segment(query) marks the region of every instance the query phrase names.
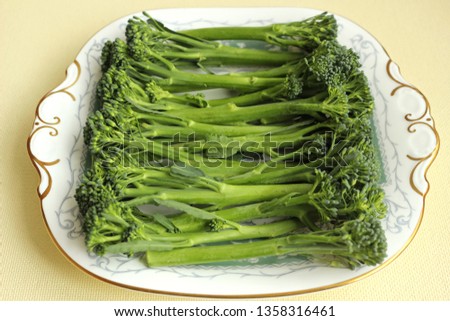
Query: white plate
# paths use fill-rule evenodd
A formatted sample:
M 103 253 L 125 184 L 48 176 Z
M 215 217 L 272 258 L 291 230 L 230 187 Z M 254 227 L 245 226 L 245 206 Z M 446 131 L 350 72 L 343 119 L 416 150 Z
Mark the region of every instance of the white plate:
M 28 140 L 28 152 L 41 178 L 38 189 L 44 220 L 55 243 L 64 255 L 79 268 L 98 279 L 127 288 L 159 293 L 207 297 L 264 297 L 299 294 L 344 285 L 370 275 L 396 258 L 410 242 L 418 230 L 424 210 L 424 199 L 429 187 L 425 173 L 439 150 L 439 140 L 429 108 L 429 103 L 419 90 L 405 81 L 399 73 L 399 69 L 376 39 L 363 29 L 349 20 L 336 16 L 339 27 L 339 41 L 359 53 L 376 102 L 374 121 L 386 176 L 384 186 L 389 211 L 384 223 L 388 241 L 388 257 L 384 263 L 376 267 L 364 267 L 354 270 L 329 268 L 315 265 L 306 261 L 273 260 L 256 264 L 158 268 L 146 268 L 139 260 L 118 256 L 97 257 L 87 253 L 84 243 L 77 206 L 73 196 L 82 174 L 85 155 L 82 137 L 82 129 L 87 115 L 92 109 L 96 83 L 100 76 L 99 58 L 103 44 L 106 40 L 124 36 L 126 24 L 131 15 L 115 21 L 101 30 L 90 39 L 67 70 L 65 81 L 42 98 L 37 108 L 34 126 Z M 297 8 L 220 8 L 206 9 L 169 9 L 148 11 L 151 15 L 175 30 L 211 26 L 238 25 L 257 25 L 298 20 L 320 13 L 316 10 Z

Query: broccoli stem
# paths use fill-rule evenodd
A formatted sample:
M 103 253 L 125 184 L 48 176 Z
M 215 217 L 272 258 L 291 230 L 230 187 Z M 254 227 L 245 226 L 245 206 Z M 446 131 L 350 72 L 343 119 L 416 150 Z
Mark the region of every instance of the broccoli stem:
M 289 62 L 274 68 L 252 71 L 245 71 L 237 73 L 230 73 L 230 75 L 243 77 L 244 76 L 257 77 L 268 78 L 285 77 L 288 75 L 295 75 L 299 78 L 302 78 L 303 74 L 308 72 L 307 66 L 303 58 L 301 60 Z
M 158 85 L 164 89 L 169 89 L 173 86 L 192 86 L 196 88 L 210 89 L 215 88 L 224 88 L 243 91 L 262 89 L 276 85 L 283 82 L 286 78 L 282 77 L 267 78 L 248 76 L 205 74 L 201 74 L 183 71 L 176 69 L 168 69 L 151 62 L 142 62 L 130 60 L 130 64 L 141 73 L 131 73 L 130 76 L 134 77 L 139 80 L 145 82 L 155 81 Z M 160 77 L 162 78 L 155 78 L 155 76 Z
M 239 107 L 234 104 L 231 104 L 210 108 L 187 110 L 174 110 L 166 112 L 171 115 L 189 119 L 200 122 L 225 124 L 236 123 L 245 123 L 262 119 L 279 118 L 281 114 L 283 117 L 290 116 L 299 116 L 303 115 L 317 117 L 317 113 L 321 113 L 324 115 L 335 116 L 344 115 L 347 111 L 347 105 L 343 104 L 331 104 L 316 102 L 312 102 L 309 100 L 298 99 L 290 101 L 279 102 L 243 107 Z
M 317 236 L 308 234 L 298 234 L 291 236 L 277 237 L 266 240 L 258 240 L 240 244 L 222 245 L 216 245 L 178 249 L 170 251 L 147 251 L 145 257 L 146 262 L 149 267 L 186 265 L 214 263 L 232 261 L 252 258 L 276 256 L 289 254 L 292 255 L 350 255 L 350 250 L 344 246 L 339 244 L 340 238 L 338 237 Z M 325 245 L 319 244 L 324 242 Z
M 278 170 L 274 170 L 266 173 L 256 174 L 250 170 L 249 172 L 245 173 L 239 177 L 235 177 L 227 178 L 226 177 L 224 181 L 230 184 L 275 184 L 296 183 L 300 182 L 311 183 L 315 181 L 316 177 L 315 172 L 315 168 L 306 164 L 301 165 Z
M 239 244 L 216 246 L 197 247 L 182 249 L 178 249 L 170 251 L 147 251 L 145 257 L 146 264 L 150 267 L 167 266 L 174 266 L 196 264 L 201 264 L 221 262 L 231 261 L 255 257 L 272 256 L 284 254 L 280 247 L 286 244 L 285 238 L 280 239 L 275 239 Z
M 188 153 L 183 147 L 178 147 L 171 144 L 165 144 L 161 142 L 140 137 L 134 137 L 116 138 L 102 137 L 102 143 L 91 144 L 91 152 L 108 164 L 108 151 L 115 152 L 114 146 L 122 146 L 121 164 L 126 164 L 131 161 L 126 157 L 131 157 L 133 161 L 148 167 L 149 161 L 167 159 L 173 162 L 180 162 L 189 166 L 193 166 L 198 168 L 208 176 L 219 179 L 240 175 L 257 166 L 261 162 L 258 160 L 249 161 L 245 160 L 221 159 L 209 159 L 199 154 Z
M 148 121 L 141 124 L 142 126 L 144 136 L 155 136 L 176 137 L 176 135 L 191 136 L 198 138 L 215 135 L 220 136 L 226 136 L 230 137 L 241 136 L 267 134 L 267 133 L 284 131 L 289 126 L 278 126 L 274 125 L 270 126 L 250 125 L 213 125 L 179 117 L 172 117 L 162 114 L 148 113 L 144 114 L 140 113 L 136 115 L 137 119 Z M 150 122 L 155 122 L 158 124 L 150 124 Z M 151 135 L 151 131 L 155 131 L 153 135 Z M 150 134 L 146 132 L 150 130 Z
M 181 31 L 180 33 L 194 37 L 200 38 L 208 40 L 257 40 L 266 41 L 269 37 L 274 35 L 272 24 L 267 26 L 249 26 L 239 27 L 235 26 L 231 27 L 211 27 L 186 30 Z
M 220 136 L 234 137 L 238 136 L 253 135 L 257 134 L 262 135 L 270 133 L 272 131 L 283 130 L 278 126 L 247 126 L 249 127 L 241 126 L 210 126 L 212 125 L 207 126 L 204 124 L 192 121 L 188 126 L 184 127 L 160 125 L 156 125 L 142 124 L 143 134 L 146 137 L 170 137 L 175 138 L 179 136 L 187 138 L 191 137 L 197 139 L 209 137 Z
M 137 146 L 139 148 L 148 146 L 148 149 L 143 149 L 152 157 L 156 155 L 163 158 L 167 158 L 178 163 L 180 161 L 185 164 L 196 167 L 203 171 L 207 176 L 215 178 L 224 178 L 242 174 L 253 168 L 259 164 L 258 160 L 253 162 L 247 161 L 240 161 L 227 159 L 225 160 L 214 160 L 208 159 L 200 155 L 188 153 L 181 147 L 173 147 L 165 145 L 153 140 L 149 141 L 145 140 Z M 144 141 L 147 143 L 143 145 Z
M 217 209 L 222 209 L 228 206 L 233 206 L 259 202 L 268 200 L 294 193 L 304 194 L 309 192 L 313 186 L 312 184 L 291 184 L 269 185 L 244 185 L 240 186 L 218 183 L 220 186 L 220 191 L 197 188 L 182 189 L 182 194 L 179 189 L 174 189 L 155 186 L 145 186 L 138 183 L 136 188 L 126 188 L 122 190 L 121 195 L 126 205 L 131 206 L 139 206 L 154 203 L 156 199 L 168 200 L 172 200 L 189 204 L 200 205 L 210 205 Z M 132 198 L 129 200 L 125 199 Z
M 281 220 L 283 221 L 254 226 L 246 226 L 242 225 L 237 229 L 229 229 L 216 232 L 207 232 L 203 231 L 197 232 L 191 232 L 172 234 L 150 234 L 140 233 L 139 239 L 146 240 L 149 247 L 153 246 L 153 242 L 157 242 L 158 245 L 167 244 L 165 248 L 186 248 L 202 244 L 216 243 L 221 242 L 276 237 L 290 233 L 302 226 L 298 220 Z M 107 248 L 106 251 L 110 253 L 119 253 L 134 252 L 134 244 L 132 240 L 128 243 L 119 243 Z M 145 242 L 140 242 L 139 252 L 147 251 L 144 246 Z
M 126 32 L 127 42 L 133 52 L 139 55 L 143 52 L 148 54 L 151 58 L 156 54 L 177 64 L 179 60 L 204 63 L 223 64 L 254 65 L 279 65 L 291 60 L 297 59 L 301 54 L 298 52 L 276 51 L 271 51 L 248 48 L 243 48 L 227 46 L 219 42 L 206 41 L 206 40 L 189 36 L 172 30 L 166 27 L 160 22 L 148 16 L 149 19 L 146 22 L 138 18 L 134 18 L 130 20 Z
M 345 267 L 354 268 L 364 264 L 369 265 L 375 265 L 381 263 L 386 255 L 386 238 L 379 221 L 374 218 L 367 218 L 366 220 L 358 219 L 346 221 L 339 226 L 329 230 L 323 230 L 301 234 L 299 233 L 291 235 L 237 244 L 216 245 L 178 249 L 170 251 L 147 251 L 145 257 L 147 265 L 153 267 L 212 263 L 246 259 L 256 257 L 265 257 L 283 255 L 299 255 L 311 258 L 335 267 Z
M 209 100 L 209 105 L 212 107 L 224 105 L 231 103 L 233 103 L 239 106 L 249 106 L 269 101 L 283 100 L 287 98 L 283 96 L 285 96 L 286 92 L 286 88 L 285 84 L 278 84 L 278 85 L 260 90 L 251 93 L 234 96 L 229 97 L 220 99 L 215 99 Z
M 183 34 L 208 40 L 252 40 L 263 41 L 271 44 L 280 45 L 281 43 L 275 40 L 280 36 L 273 30 L 278 25 L 273 25 L 271 26 L 239 27 L 234 26 L 232 27 L 216 27 L 202 28 L 190 30 L 186 30 L 181 32 Z M 295 45 L 302 47 L 305 45 L 310 45 L 310 41 L 306 40 L 288 41 L 286 38 L 285 45 Z
M 245 222 L 256 219 L 267 218 L 281 218 L 288 217 L 296 218 L 302 222 L 304 222 L 310 216 L 314 217 L 314 211 L 306 206 L 289 206 L 287 207 L 280 204 L 267 209 L 263 207 L 269 202 L 262 202 L 258 203 L 254 203 L 215 211 L 211 213 L 226 220 L 236 222 Z M 182 232 L 189 232 L 203 230 L 207 224 L 207 221 L 196 218 L 186 213 L 184 213 L 171 217 L 171 222 Z M 314 221 L 317 219 L 311 219 Z
M 263 26 L 223 27 L 212 27 L 181 31 L 180 33 L 194 37 L 210 40 L 257 40 L 280 46 L 296 46 L 305 50 L 311 50 L 321 42 L 325 40 L 335 38 L 337 29 L 336 22 L 333 16 L 324 13 L 311 17 L 301 21 L 282 23 L 277 23 L 270 25 Z
M 204 100 L 200 101 L 194 97 L 189 97 L 185 95 L 179 96 L 174 95 L 170 97 L 161 99 L 152 103 L 146 98 L 140 97 L 136 95 L 131 96 L 131 95 L 126 96 L 126 100 L 131 103 L 134 108 L 134 111 L 139 113 L 157 111 L 185 110 L 187 112 L 192 110 L 192 107 L 198 107 L 199 104 L 205 104 L 201 107 L 218 107 L 227 108 L 230 104 L 235 105 L 240 107 L 257 105 L 265 102 L 282 101 L 286 101 L 286 89 L 284 83 L 273 87 L 257 91 L 247 94 L 220 99 Z M 302 98 L 302 102 L 318 103 L 323 101 L 329 95 L 325 92 L 320 92 L 308 97 Z M 143 115 L 139 115 L 140 118 L 147 118 Z
M 214 139 L 215 131 L 212 131 L 211 136 L 206 136 L 206 140 L 197 140 L 179 144 L 182 146 L 189 147 L 191 152 L 196 152 L 211 149 L 211 148 L 218 149 L 217 154 L 217 158 L 229 157 L 232 153 L 248 151 L 254 153 L 266 153 L 271 156 L 278 154 L 277 150 L 281 148 L 292 148 L 303 142 L 311 140 L 311 133 L 326 128 L 330 128 L 330 125 L 326 123 L 317 123 L 296 130 L 292 130 L 287 125 L 284 130 L 268 132 L 257 135 L 249 133 L 244 136 L 234 136 L 224 137 L 227 135 L 224 131 L 222 136 L 218 136 L 218 139 Z M 265 127 L 270 128 L 270 126 L 260 126 L 263 128 Z M 200 134 L 197 138 L 202 138 Z
M 283 83 L 272 87 L 250 93 L 221 99 L 214 99 L 208 101 L 209 106 L 216 107 L 226 105 L 233 103 L 238 106 L 242 107 L 245 106 L 249 106 L 261 104 L 266 102 L 281 101 L 285 101 L 289 98 L 287 93 L 286 84 Z M 309 94 L 302 98 L 306 103 L 306 101 L 313 102 L 319 102 L 324 100 L 328 95 L 325 90 L 320 92 L 314 92 Z
M 194 49 L 186 48 L 179 52 L 173 51 L 165 51 L 160 54 L 165 58 L 171 60 L 176 60 L 180 59 L 194 62 L 198 62 L 204 65 L 251 65 L 264 66 L 279 65 L 291 61 L 299 59 L 303 55 L 297 52 L 279 51 L 270 51 L 247 48 L 239 48 L 223 46 L 220 46 L 215 49 Z
M 266 40 L 266 34 L 272 33 L 272 24 L 267 26 L 262 26 L 250 27 L 252 26 L 239 27 L 235 26 L 231 27 L 213 27 L 201 28 L 189 30 L 184 30 L 180 32 L 181 34 L 188 35 L 192 37 L 200 38 L 208 40 Z
M 229 229 L 216 232 L 195 232 L 183 234 L 181 237 L 189 240 L 190 246 L 194 246 L 200 244 L 214 243 L 218 242 L 242 240 L 258 238 L 275 237 L 292 232 L 301 226 L 298 220 L 284 220 L 278 222 L 253 226 L 240 225 L 238 229 Z M 176 239 L 178 235 L 168 237 Z

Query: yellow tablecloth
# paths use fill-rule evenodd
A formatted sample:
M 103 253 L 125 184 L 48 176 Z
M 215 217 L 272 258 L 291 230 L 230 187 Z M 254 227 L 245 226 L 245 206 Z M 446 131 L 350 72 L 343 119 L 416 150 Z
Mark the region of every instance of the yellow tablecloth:
M 0 300 L 184 300 L 182 298 L 132 291 L 104 283 L 85 274 L 65 259 L 51 241 L 43 221 L 36 191 L 38 176 L 27 155 L 26 140 L 31 128 L 37 103 L 42 96 L 64 79 L 64 71 L 87 40 L 100 29 L 116 18 L 146 9 L 172 7 L 251 6 L 286 6 L 309 7 L 332 12 L 347 17 L 367 29 L 383 44 L 393 60 L 399 64 L 405 78 L 420 89 L 428 97 L 442 142 L 440 153 L 428 173 L 431 189 L 427 198 L 424 218 L 418 234 L 403 254 L 392 263 L 370 277 L 346 286 L 315 293 L 280 299 L 285 300 L 450 300 L 450 220 L 449 171 L 448 167 L 450 157 L 447 143 L 450 132 L 450 55 L 450 2 L 446 0 L 420 1 L 402 0 L 362 1 L 352 0 L 330 1 L 269 1 L 265 0 L 251 1 L 170 1 L 117 0 L 99 1 L 82 0 L 74 1 L 12 1 L 0 0 L 0 136 L 2 140 L 0 158 Z

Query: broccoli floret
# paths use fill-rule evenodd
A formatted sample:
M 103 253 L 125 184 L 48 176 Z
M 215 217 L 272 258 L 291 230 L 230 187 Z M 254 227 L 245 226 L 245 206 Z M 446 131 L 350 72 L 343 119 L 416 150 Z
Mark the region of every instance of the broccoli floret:
M 313 54 L 305 58 L 305 62 L 316 81 L 324 83 L 328 86 L 336 87 L 346 82 L 350 76 L 361 67 L 358 55 L 352 50 L 341 45 L 335 41 L 324 41 L 316 48 Z
M 223 230 L 225 227 L 226 226 L 223 220 L 220 220 L 214 219 L 210 221 L 209 220 L 208 226 L 208 230 L 210 231 L 217 232 Z
M 109 68 L 113 66 L 117 68 L 125 68 L 129 66 L 128 53 L 128 49 L 126 43 L 120 39 L 117 39 L 113 41 L 107 40 L 104 45 L 102 50 L 100 62 L 101 62 L 101 67 L 103 72 L 106 72 Z

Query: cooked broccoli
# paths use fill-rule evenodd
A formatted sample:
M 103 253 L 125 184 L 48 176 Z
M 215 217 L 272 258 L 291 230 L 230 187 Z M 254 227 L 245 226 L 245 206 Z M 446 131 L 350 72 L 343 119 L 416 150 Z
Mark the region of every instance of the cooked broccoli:
M 380 185 L 381 167 L 374 141 L 371 119 L 375 103 L 357 53 L 336 42 L 337 26 L 333 16 L 325 13 L 298 22 L 258 27 L 210 28 L 175 32 L 148 15 L 146 21 L 136 17 L 129 20 L 126 30 L 126 40 L 106 41 L 101 55 L 102 75 L 97 87 L 99 107 L 88 116 L 83 134 L 91 159 L 75 195 L 80 211 L 88 250 L 99 255 L 112 254 L 143 255 L 148 266 L 199 264 L 277 255 L 298 255 L 333 266 L 350 268 L 381 263 L 386 255 L 386 241 L 380 221 L 387 213 L 383 190 Z M 261 40 L 274 47 L 275 51 L 231 47 L 218 40 Z M 226 96 L 211 100 L 206 89 L 222 89 Z M 237 65 L 252 69 L 232 72 L 219 68 Z M 170 209 L 173 214 L 164 214 L 163 209 Z M 148 205 L 157 207 L 147 212 Z
M 86 234 L 86 242 L 89 250 L 101 254 L 107 251 L 107 247 L 114 244 L 133 239 L 156 239 L 155 234 L 165 234 L 167 227 L 152 215 L 145 216 L 137 207 L 141 205 L 152 204 L 161 204 L 187 211 L 187 214 L 201 220 L 213 221 L 222 220 L 228 225 L 234 227 L 238 226 L 220 215 L 193 208 L 183 203 L 212 205 L 216 209 L 270 200 L 294 192 L 299 193 L 306 192 L 310 185 L 306 184 L 275 186 L 270 185 L 252 186 L 234 186 L 214 181 L 201 175 L 200 170 L 173 167 L 133 168 L 121 167 L 116 164 L 114 168 L 103 168 L 103 164 L 97 164 L 85 174 L 81 184 L 77 189 L 75 196 L 83 216 L 83 227 Z M 261 230 L 238 227 L 241 237 L 254 237 L 256 233 L 270 233 L 271 229 L 267 227 Z M 290 228 L 298 227 L 298 223 L 286 223 L 273 226 L 282 226 Z M 165 221 L 178 231 L 178 227 L 169 220 Z M 239 237 L 230 231 L 222 235 Z M 179 217 L 178 223 L 184 219 Z M 199 225 L 194 223 L 194 229 Z M 218 240 L 214 237 L 211 242 Z M 178 238 L 185 237 L 179 234 Z
M 147 265 L 151 267 L 164 266 L 199 264 L 237 260 L 259 257 L 286 255 L 295 256 L 302 256 L 335 267 L 345 267 L 353 269 L 362 265 L 375 265 L 383 262 L 386 256 L 387 243 L 383 228 L 378 220 L 373 218 L 349 220 L 332 229 L 306 233 L 298 233 L 286 236 L 237 244 L 207 246 L 176 249 L 169 251 L 148 249 L 145 258 Z
M 154 82 L 163 89 L 173 91 L 183 91 L 203 89 L 223 88 L 235 90 L 242 93 L 260 91 L 259 95 L 271 96 L 275 93 L 275 97 L 292 99 L 300 96 L 303 91 L 319 92 L 326 90 L 326 85 L 331 84 L 335 86 L 340 82 L 345 82 L 350 73 L 359 68 L 359 61 L 357 55 L 351 50 L 340 45 L 335 41 L 326 41 L 322 43 L 312 52 L 305 57 L 293 62 L 288 62 L 282 66 L 260 71 L 256 71 L 224 74 L 199 73 L 180 69 L 168 61 L 161 58 L 164 63 L 160 64 L 148 59 L 137 60 L 129 54 L 130 49 L 123 40 L 117 39 L 115 41 L 106 43 L 102 53 L 102 66 L 105 71 L 112 67 L 124 70 L 132 78 L 143 85 Z M 255 99 L 254 94 L 248 99 Z
M 334 16 L 325 12 L 301 21 L 282 23 L 276 23 L 271 25 L 254 27 L 214 27 L 182 31 L 182 34 L 209 40 L 257 40 L 264 41 L 270 44 L 286 47 L 287 46 L 294 46 L 304 50 L 310 50 L 321 44 L 323 41 L 335 39 L 337 35 L 337 25 Z
M 108 245 L 103 249 L 108 253 L 127 253 L 144 252 L 150 249 L 155 250 L 170 250 L 180 248 L 186 248 L 204 244 L 217 243 L 227 241 L 233 241 L 246 240 L 258 238 L 269 238 L 276 237 L 290 233 L 298 229 L 300 225 L 297 220 L 285 220 L 277 222 L 251 226 L 241 225 L 233 229 L 227 229 L 219 231 L 210 231 L 190 232 L 174 234 L 150 234 L 141 226 L 137 227 L 128 234 L 128 239 Z
M 128 233 L 130 226 L 137 226 L 134 233 L 148 231 L 152 234 L 162 230 L 161 226 L 145 223 L 133 216 L 135 207 L 150 204 L 162 204 L 183 211 L 188 215 L 209 220 L 208 227 L 214 226 L 213 230 L 218 230 L 217 218 L 225 222 L 230 222 L 230 216 L 236 221 L 245 221 L 251 218 L 281 216 L 296 217 L 307 226 L 316 228 L 315 224 L 332 221 L 337 222 L 348 219 L 362 213 L 367 216 L 384 215 L 380 211 L 382 199 L 378 190 L 369 188 L 360 191 L 353 188 L 348 189 L 323 172 L 318 172 L 315 184 L 254 185 L 232 185 L 221 183 L 204 176 L 198 169 L 173 167 L 133 168 L 121 167 L 116 164 L 114 168 L 104 170 L 99 166 L 88 172 L 79 188 L 76 195 L 84 220 L 85 231 L 93 237 L 87 237 L 88 247 L 92 250 L 104 251 L 105 247 L 98 245 L 103 241 L 108 245 L 123 242 L 123 233 Z M 187 232 L 190 228 L 180 224 L 184 218 L 180 216 L 174 218 L 170 223 L 179 230 Z M 193 205 L 209 205 L 209 210 L 218 209 L 213 213 L 204 211 L 199 215 L 195 211 L 202 211 L 182 204 L 187 203 Z M 276 204 L 283 210 L 273 211 L 274 204 L 270 204 L 270 200 L 277 200 Z M 107 237 L 103 238 L 105 230 L 110 237 L 113 231 L 113 238 Z M 309 214 L 314 211 L 320 215 Z M 241 205 L 251 204 L 245 208 Z M 194 227 L 203 227 L 198 225 L 194 223 Z M 101 234 L 102 238 L 94 237 Z M 210 242 L 217 241 L 215 237 Z M 241 232 L 245 228 L 238 228 Z M 307 209 L 306 214 L 302 209 Z M 139 239 L 144 239 L 142 234 Z
M 299 52 L 285 51 L 272 51 L 248 48 L 231 47 L 224 45 L 219 42 L 210 41 L 182 34 L 169 29 L 160 22 L 149 16 L 146 22 L 136 16 L 128 21 L 126 32 L 127 43 L 130 49 L 130 55 L 138 61 L 149 60 L 159 63 L 170 62 L 168 65 L 172 64 L 182 67 L 189 67 L 188 63 L 205 65 L 209 66 L 234 65 L 242 65 L 246 66 L 253 65 L 263 66 L 278 65 L 291 61 L 296 60 L 304 54 Z

